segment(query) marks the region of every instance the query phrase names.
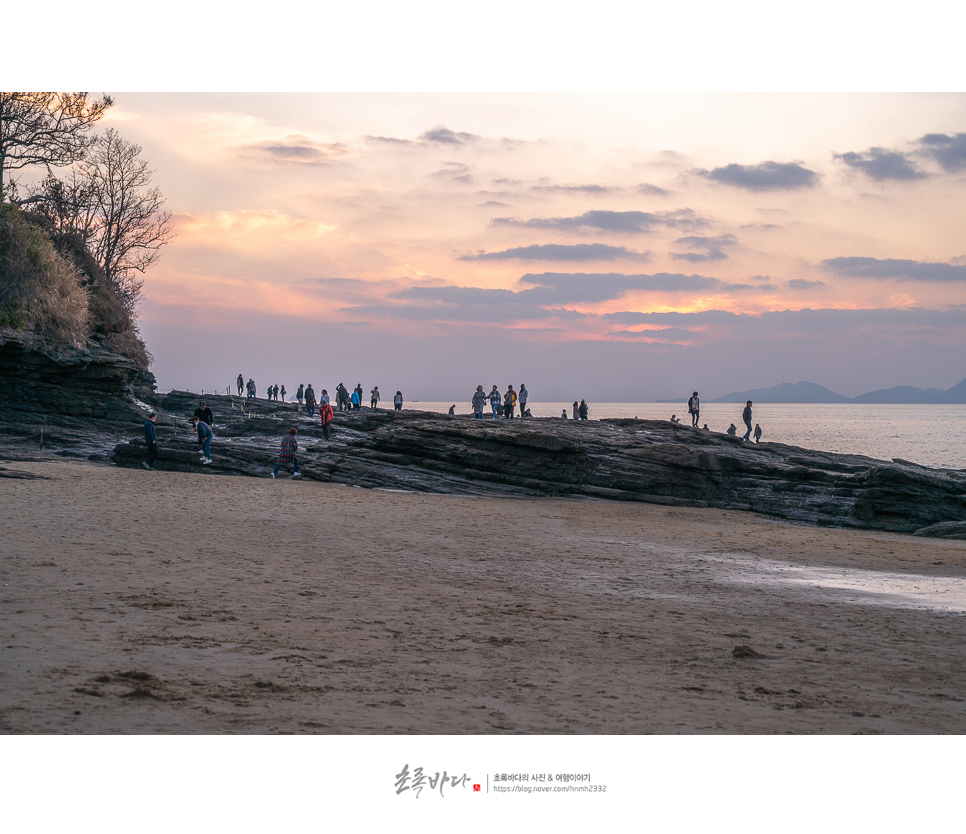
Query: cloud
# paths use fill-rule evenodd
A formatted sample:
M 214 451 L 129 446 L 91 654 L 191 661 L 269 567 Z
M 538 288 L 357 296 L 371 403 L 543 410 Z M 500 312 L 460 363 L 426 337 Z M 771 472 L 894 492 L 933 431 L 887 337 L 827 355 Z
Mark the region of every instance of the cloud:
M 542 192 L 556 192 L 571 193 L 573 192 L 595 194 L 605 194 L 623 190 L 618 188 L 593 184 L 587 184 L 585 185 L 539 185 L 531 186 L 531 190 Z
M 737 238 L 732 234 L 726 234 L 714 237 L 696 236 L 686 236 L 679 238 L 673 242 L 695 249 L 700 249 L 704 250 L 679 253 L 671 252 L 671 258 L 692 262 L 702 262 L 727 259 L 728 255 L 721 248 L 737 244 Z
M 670 192 L 664 189 L 649 183 L 641 183 L 636 187 L 635 191 L 640 194 L 660 196 L 668 196 Z
M 180 246 L 191 246 L 219 248 L 229 247 L 248 252 L 253 250 L 257 251 L 313 242 L 335 230 L 335 226 L 285 215 L 278 212 L 234 211 L 200 215 L 180 214 L 173 216 Z
M 626 260 L 645 261 L 649 259 L 648 252 L 637 252 L 626 248 L 596 243 L 571 245 L 555 244 L 534 245 L 513 248 L 498 252 L 483 252 L 473 255 L 466 255 L 459 258 L 460 261 L 521 259 L 527 260 L 570 261 Z
M 282 139 L 259 142 L 241 146 L 239 150 L 246 155 L 279 164 L 317 165 L 330 163 L 346 157 L 350 152 L 349 146 L 341 143 L 319 143 L 300 135 L 289 135 Z
M 905 154 L 895 151 L 890 151 L 880 147 L 873 147 L 862 153 L 850 152 L 842 154 L 836 154 L 835 158 L 839 159 L 850 167 L 860 170 L 872 179 L 877 181 L 894 180 L 912 180 L 926 178 L 926 174 L 918 169 Z
M 509 204 L 500 201 L 494 200 L 489 200 L 482 203 L 477 206 L 480 207 L 508 207 Z
M 474 134 L 463 132 L 455 132 L 442 125 L 437 125 L 432 129 L 426 131 L 419 136 L 420 140 L 427 143 L 453 145 L 462 145 L 480 140 L 480 137 Z
M 755 191 L 785 190 L 814 186 L 818 180 L 818 174 L 796 163 L 778 163 L 771 160 L 754 165 L 742 165 L 734 163 L 710 170 L 700 169 L 695 172 L 715 182 Z
M 473 178 L 472 173 L 473 167 L 466 164 L 457 162 L 445 162 L 443 168 L 434 172 L 431 176 L 441 178 L 449 179 L 455 182 L 464 183 L 473 183 Z
M 945 171 L 959 171 L 966 168 L 966 133 L 958 133 L 953 135 L 943 134 L 926 134 L 918 140 L 928 155 L 932 156 Z
M 403 146 L 410 146 L 414 144 L 411 140 L 401 139 L 392 137 L 376 136 L 368 135 L 363 137 L 366 142 L 402 147 Z
M 821 288 L 826 286 L 826 284 L 819 280 L 792 279 L 787 282 L 788 288 L 795 290 L 804 290 Z
M 518 295 L 540 303 L 593 303 L 615 299 L 629 292 L 705 292 L 722 289 L 723 283 L 717 279 L 702 276 L 665 273 L 631 275 L 616 273 L 555 273 L 529 274 L 520 277 L 518 284 L 533 285 L 533 289 L 523 291 Z
M 957 282 L 966 281 L 966 265 L 957 265 L 946 263 L 935 263 L 896 259 L 880 259 L 868 257 L 840 257 L 824 260 L 821 264 L 823 268 L 840 275 L 859 278 L 884 279 L 892 278 L 902 282 L 910 281 L 925 282 Z
M 528 220 L 507 217 L 494 219 L 491 224 L 495 226 L 500 225 L 570 231 L 597 230 L 615 232 L 640 233 L 651 232 L 658 228 L 696 227 L 707 225 L 707 221 L 700 217 L 691 209 L 686 208 L 672 211 L 660 212 L 593 210 L 578 216 L 568 217 L 533 218 Z

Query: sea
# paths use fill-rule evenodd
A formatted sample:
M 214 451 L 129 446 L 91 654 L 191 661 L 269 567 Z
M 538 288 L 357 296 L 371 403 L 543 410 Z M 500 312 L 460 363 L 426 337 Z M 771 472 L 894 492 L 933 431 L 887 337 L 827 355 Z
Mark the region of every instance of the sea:
M 762 440 L 833 452 L 862 455 L 881 460 L 901 459 L 932 468 L 966 469 L 966 405 L 840 404 L 761 404 L 753 405 L 753 423 L 761 424 Z M 589 419 L 616 418 L 635 418 L 653 420 L 669 420 L 674 414 L 686 425 L 690 423 L 686 403 L 589 403 Z M 732 422 L 737 426 L 739 437 L 745 433 L 741 417 L 743 404 L 701 403 L 700 423 L 715 432 L 725 432 Z M 563 410 L 572 418 L 572 403 L 529 401 L 528 405 L 534 417 L 560 418 Z M 454 402 L 409 402 L 403 407 L 445 413 Z M 471 414 L 470 404 L 457 402 L 456 414 Z

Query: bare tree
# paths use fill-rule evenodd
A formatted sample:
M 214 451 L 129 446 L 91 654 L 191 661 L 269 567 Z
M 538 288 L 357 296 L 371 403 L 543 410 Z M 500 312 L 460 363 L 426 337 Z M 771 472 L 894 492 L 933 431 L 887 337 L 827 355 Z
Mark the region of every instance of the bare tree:
M 67 93 L 47 92 L 0 92 L 0 201 L 4 193 L 4 172 L 36 164 L 51 166 L 69 165 L 83 158 L 93 139 L 88 134 L 94 123 L 98 121 L 113 104 L 113 99 L 105 95 L 100 101 L 88 101 L 86 92 Z
M 173 237 L 169 212 L 162 211 L 164 199 L 159 189 L 151 186 L 151 173 L 147 161 L 140 158 L 141 146 L 123 140 L 114 129 L 109 129 L 95 140 L 88 157 L 79 167 L 80 176 L 64 184 L 64 210 L 76 230 L 84 237 L 91 252 L 129 311 L 133 313 L 143 284 L 142 274 L 160 258 L 160 248 Z

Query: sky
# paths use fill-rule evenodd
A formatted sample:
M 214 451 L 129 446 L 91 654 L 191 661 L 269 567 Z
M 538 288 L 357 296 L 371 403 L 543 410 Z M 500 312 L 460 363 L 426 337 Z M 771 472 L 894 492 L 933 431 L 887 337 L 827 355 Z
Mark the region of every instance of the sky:
M 102 124 L 141 146 L 167 202 L 176 235 L 146 279 L 139 321 L 161 389 L 226 387 L 240 373 L 258 384 L 377 385 L 421 400 L 452 399 L 476 387 L 526 383 L 534 400 L 651 401 L 702 391 L 705 397 L 806 379 L 850 396 L 893 385 L 948 388 L 962 380 L 966 319 L 966 94 L 594 93 L 456 93 L 202 94 L 114 93 L 116 104 Z

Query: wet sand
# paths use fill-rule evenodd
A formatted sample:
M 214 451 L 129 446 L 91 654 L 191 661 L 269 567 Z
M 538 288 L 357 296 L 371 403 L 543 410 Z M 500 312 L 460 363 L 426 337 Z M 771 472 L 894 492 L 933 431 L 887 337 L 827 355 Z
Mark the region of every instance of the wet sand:
M 966 542 L 799 526 L 738 512 L 571 499 L 472 498 L 371 491 L 329 484 L 126 470 L 91 463 L 4 463 L 0 479 L 0 658 L 0 733 L 638 734 L 643 733 L 963 733 L 966 721 Z

